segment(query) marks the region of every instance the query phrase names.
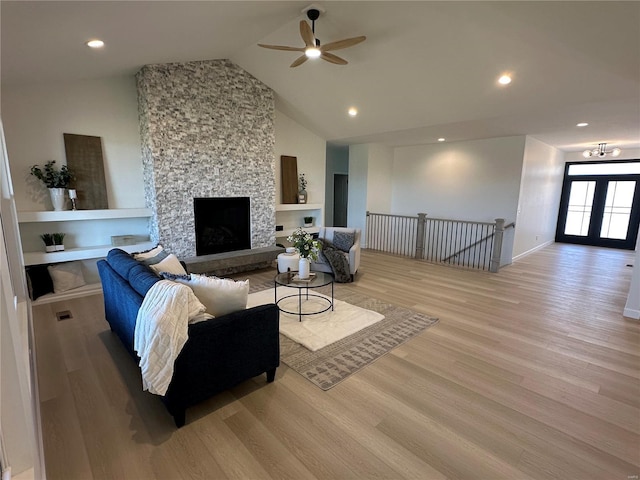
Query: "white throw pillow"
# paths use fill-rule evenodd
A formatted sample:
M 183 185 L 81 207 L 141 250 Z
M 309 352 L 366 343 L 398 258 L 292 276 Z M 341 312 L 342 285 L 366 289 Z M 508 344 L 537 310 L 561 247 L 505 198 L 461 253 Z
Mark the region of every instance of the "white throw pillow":
M 86 283 L 82 271 L 82 266 L 80 262 L 68 262 L 51 265 L 47 268 L 52 280 L 54 289 L 54 293 L 59 293 L 63 292 L 86 285 Z
M 217 317 L 240 310 L 246 309 L 249 290 L 249 280 L 241 281 L 235 281 L 231 279 L 223 279 L 215 277 L 209 277 L 205 275 L 191 274 L 191 280 L 187 280 L 180 278 L 176 278 L 176 281 L 182 283 L 191 287 L 198 298 L 206 306 L 206 312 Z
M 178 259 L 174 254 L 170 254 L 161 261 L 157 263 L 149 265 L 149 267 L 159 274 L 162 272 L 166 272 L 178 275 L 186 275 L 187 273 Z
M 149 259 L 154 257 L 161 253 L 163 249 L 162 245 L 158 244 L 157 246 L 149 250 L 141 252 L 136 252 L 131 254 L 136 260 L 140 261 Z

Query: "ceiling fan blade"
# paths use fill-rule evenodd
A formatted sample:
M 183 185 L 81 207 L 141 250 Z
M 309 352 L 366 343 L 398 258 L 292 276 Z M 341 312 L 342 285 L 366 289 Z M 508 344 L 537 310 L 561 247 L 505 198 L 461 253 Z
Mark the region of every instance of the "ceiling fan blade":
M 365 35 L 356 37 L 345 39 L 339 41 L 331 42 L 320 47 L 323 52 L 342 49 L 350 47 L 360 43 L 367 39 Z
M 324 52 L 321 53 L 320 59 L 321 58 L 331 63 L 341 65 L 346 65 L 348 62 L 342 58 L 327 52 L 322 51 Z
M 305 48 L 303 47 L 292 47 L 288 46 L 272 45 L 258 44 L 258 46 L 265 48 L 279 50 L 291 51 L 304 52 Z
M 290 68 L 296 67 L 300 65 L 305 62 L 308 58 L 306 55 L 302 55 L 297 59 L 290 65 Z
M 301 36 L 305 43 L 306 47 L 315 47 L 315 40 L 314 35 L 311 28 L 307 22 L 301 19 L 300 24 L 300 32 Z

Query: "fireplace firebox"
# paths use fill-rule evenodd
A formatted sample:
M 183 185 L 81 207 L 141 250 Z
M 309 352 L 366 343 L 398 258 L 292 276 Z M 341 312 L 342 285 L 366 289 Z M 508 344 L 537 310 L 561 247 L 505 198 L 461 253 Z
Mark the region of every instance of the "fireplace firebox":
M 196 255 L 207 255 L 251 248 L 250 197 L 214 197 L 212 198 L 194 198 L 194 210 L 196 237 Z

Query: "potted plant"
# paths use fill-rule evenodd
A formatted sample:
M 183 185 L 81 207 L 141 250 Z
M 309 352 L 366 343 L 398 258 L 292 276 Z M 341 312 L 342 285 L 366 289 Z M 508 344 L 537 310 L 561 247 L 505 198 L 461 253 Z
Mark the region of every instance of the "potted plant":
M 45 245 L 45 251 L 48 252 L 52 252 L 56 249 L 53 238 L 53 235 L 49 233 L 45 233 L 41 235 L 40 236 Z
M 67 235 L 64 233 L 53 233 L 52 235 L 55 248 L 56 251 L 64 251 L 64 237 Z
M 310 272 L 310 260 L 317 260 L 319 251 L 321 247 L 320 242 L 313 239 L 312 235 L 299 228 L 286 239 L 293 244 L 292 245 L 300 256 L 299 265 L 299 270 L 298 274 L 300 279 L 305 279 L 309 278 Z
M 49 189 L 53 206 L 55 211 L 64 210 L 65 200 L 64 191 L 68 188 L 71 181 L 74 177 L 70 169 L 64 164 L 59 170 L 55 166 L 56 160 L 51 160 L 46 163 L 42 169 L 39 165 L 33 165 L 30 170 L 31 175 L 43 182 L 45 186 Z
M 304 227 L 309 227 L 313 226 L 313 217 L 309 216 L 305 216 L 304 219 Z

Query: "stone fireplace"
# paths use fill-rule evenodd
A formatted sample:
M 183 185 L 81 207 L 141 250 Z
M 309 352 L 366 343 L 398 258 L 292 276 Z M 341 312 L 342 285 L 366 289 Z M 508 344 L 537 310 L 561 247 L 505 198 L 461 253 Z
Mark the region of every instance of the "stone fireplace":
M 209 197 L 246 197 L 250 199 L 250 237 L 251 249 L 275 245 L 275 162 L 274 95 L 272 90 L 228 60 L 205 61 L 144 66 L 137 74 L 138 98 L 146 201 L 153 213 L 150 229 L 152 240 L 161 243 L 179 257 L 196 256 L 196 237 L 193 199 Z

